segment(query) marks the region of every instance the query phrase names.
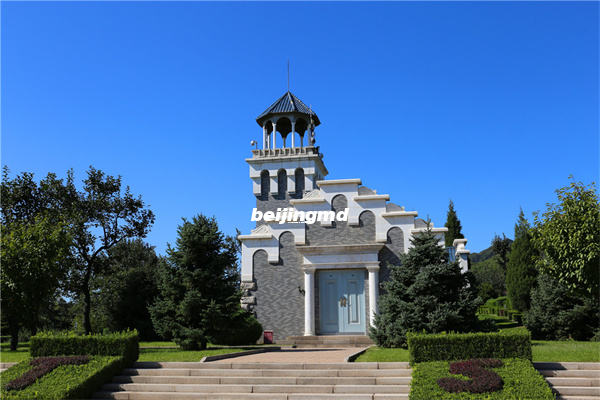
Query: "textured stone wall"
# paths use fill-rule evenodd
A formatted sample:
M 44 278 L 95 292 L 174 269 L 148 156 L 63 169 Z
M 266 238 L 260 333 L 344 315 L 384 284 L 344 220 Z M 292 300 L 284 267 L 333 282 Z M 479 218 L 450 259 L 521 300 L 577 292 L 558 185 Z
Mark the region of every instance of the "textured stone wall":
M 399 227 L 393 227 L 388 231 L 386 244 L 384 246 L 380 251 L 378 257 L 380 264 L 379 277 L 380 283 L 388 280 L 390 275 L 390 270 L 389 266 L 394 265 L 400 265 L 400 255 L 404 253 L 404 233 Z M 385 293 L 385 291 L 380 289 L 380 295 Z
M 371 244 L 375 243 L 375 215 L 370 211 L 365 211 L 360 215 L 359 220 L 360 224 L 357 226 L 350 226 L 347 221 L 334 221 L 331 227 L 327 226 L 321 226 L 320 222 L 306 225 L 306 245 L 337 245 L 360 244 Z M 343 195 L 336 195 L 332 201 L 332 210 L 335 212 L 341 211 L 347 207 L 347 198 Z
M 280 237 L 280 260 L 278 264 L 269 264 L 266 252 L 259 250 L 253 255 L 253 264 L 256 289 L 250 291 L 251 296 L 256 296 L 254 311 L 257 318 L 263 326 L 263 330 L 274 330 L 274 340 L 283 340 L 288 336 L 296 336 L 304 334 L 304 296 L 297 287 L 304 289 L 304 274 L 300 266 L 303 259 L 295 246 L 293 234 L 285 231 Z

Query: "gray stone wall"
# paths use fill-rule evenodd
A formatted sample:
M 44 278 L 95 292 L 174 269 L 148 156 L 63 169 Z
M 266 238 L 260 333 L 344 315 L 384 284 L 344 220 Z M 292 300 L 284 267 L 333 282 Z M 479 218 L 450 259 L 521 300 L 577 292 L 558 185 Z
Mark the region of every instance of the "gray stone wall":
M 302 260 L 301 255 L 296 248 L 293 234 L 285 231 L 280 237 L 280 259 L 278 264 L 269 264 L 266 252 L 259 250 L 253 255 L 253 262 L 255 285 L 255 289 L 250 291 L 250 295 L 256 297 L 256 303 L 254 307 L 254 311 L 257 318 L 262 325 L 264 330 L 273 330 L 275 340 L 283 340 L 289 336 L 298 336 L 304 334 L 304 296 L 297 287 L 304 289 L 304 274 L 300 267 Z
M 388 231 L 386 244 L 384 246 L 380 251 L 378 257 L 380 264 L 379 277 L 380 283 L 388 280 L 390 275 L 390 265 L 400 265 L 400 255 L 404 253 L 404 233 L 399 227 L 393 227 Z M 385 293 L 385 290 L 380 290 L 380 295 Z
M 332 226 L 322 226 L 320 222 L 316 222 L 313 224 L 306 224 L 306 245 L 337 245 L 360 244 L 371 244 L 375 243 L 375 215 L 370 211 L 365 211 L 359 216 L 359 226 L 350 226 L 347 221 L 334 221 Z M 345 195 L 336 195 L 332 201 L 332 211 L 337 212 L 346 208 L 348 203 Z

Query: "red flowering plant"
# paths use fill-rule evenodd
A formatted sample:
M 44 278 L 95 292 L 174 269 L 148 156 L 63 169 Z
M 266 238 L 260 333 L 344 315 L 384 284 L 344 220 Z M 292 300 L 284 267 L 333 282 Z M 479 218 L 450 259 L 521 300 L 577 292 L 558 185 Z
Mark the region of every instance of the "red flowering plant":
M 483 393 L 497 391 L 503 389 L 503 379 L 496 373 L 488 368 L 498 368 L 503 365 L 502 361 L 498 359 L 474 359 L 470 360 L 450 363 L 450 374 L 466 376 L 471 379 L 466 380 L 453 377 L 439 378 L 436 383 L 442 388 L 451 393 L 467 392 L 474 393 Z

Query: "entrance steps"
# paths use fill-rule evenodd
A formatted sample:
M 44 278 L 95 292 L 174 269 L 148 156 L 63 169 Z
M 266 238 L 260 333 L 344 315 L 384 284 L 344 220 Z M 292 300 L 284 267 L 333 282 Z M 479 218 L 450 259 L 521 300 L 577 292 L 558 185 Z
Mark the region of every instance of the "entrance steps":
M 368 336 L 364 335 L 323 335 L 319 336 L 291 336 L 286 338 L 286 340 L 281 340 L 277 341 L 277 345 L 294 345 L 298 348 L 345 348 L 356 347 L 363 348 L 373 345 L 374 343 Z
M 540 374 L 544 376 L 553 390 L 557 395 L 557 399 L 572 400 L 600 400 L 600 363 L 555 362 L 534 362 L 533 364 Z
M 229 399 L 240 400 L 369 400 L 408 400 L 411 371 L 407 363 L 236 363 L 137 362 L 133 368 L 124 370 L 122 375 L 114 377 L 113 382 L 105 385 L 101 391 L 94 393 L 93 399 L 152 400 L 188 399 L 221 400 Z

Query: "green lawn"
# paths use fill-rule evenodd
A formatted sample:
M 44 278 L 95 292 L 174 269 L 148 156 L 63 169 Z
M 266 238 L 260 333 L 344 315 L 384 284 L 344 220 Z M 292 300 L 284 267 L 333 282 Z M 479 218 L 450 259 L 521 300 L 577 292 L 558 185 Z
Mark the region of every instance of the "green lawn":
M 231 353 L 239 352 L 245 350 L 238 348 L 229 348 L 209 349 L 205 351 L 181 351 L 174 342 L 140 342 L 140 356 L 138 361 L 156 361 L 160 362 L 175 361 L 184 361 L 197 362 L 206 356 Z M 2 343 L 0 347 L 0 362 L 6 363 L 19 362 L 29 358 L 29 342 L 20 343 L 16 351 L 9 351 L 9 343 Z M 164 347 L 162 348 L 148 348 L 150 347 Z
M 407 349 L 396 348 L 392 348 L 388 349 L 379 347 L 371 347 L 364 353 L 357 358 L 355 362 L 409 362 L 409 353 Z

